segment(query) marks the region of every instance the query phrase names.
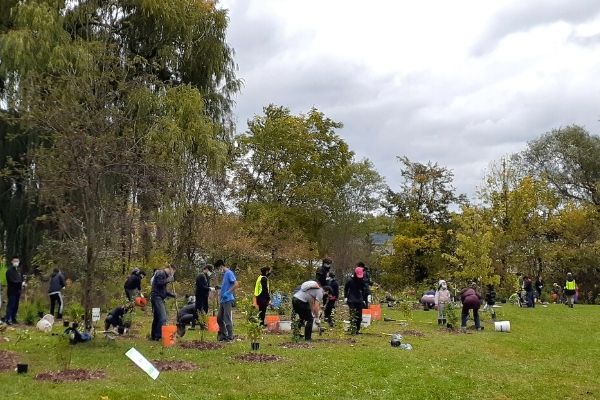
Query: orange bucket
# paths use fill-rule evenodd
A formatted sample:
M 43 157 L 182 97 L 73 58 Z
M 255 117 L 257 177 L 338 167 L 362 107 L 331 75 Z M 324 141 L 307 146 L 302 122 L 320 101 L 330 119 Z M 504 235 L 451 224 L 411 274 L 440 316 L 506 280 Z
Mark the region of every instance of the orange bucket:
M 362 314 L 365 315 L 370 315 L 372 314 L 372 310 L 370 309 L 362 309 Z
M 278 315 L 269 315 L 265 316 L 265 323 L 267 326 L 267 330 L 270 331 L 278 331 L 279 329 L 280 316 Z
M 371 315 L 373 320 L 381 320 L 382 318 L 381 305 L 379 304 L 373 304 L 369 305 L 369 310 L 371 311 Z
M 208 319 L 208 330 L 209 332 L 213 332 L 215 333 L 219 331 L 219 326 L 217 322 L 217 317 L 215 316 L 209 316 Z
M 175 325 L 164 325 L 161 330 L 162 336 L 162 343 L 164 347 L 169 347 L 173 346 L 176 342 L 176 338 L 177 328 Z

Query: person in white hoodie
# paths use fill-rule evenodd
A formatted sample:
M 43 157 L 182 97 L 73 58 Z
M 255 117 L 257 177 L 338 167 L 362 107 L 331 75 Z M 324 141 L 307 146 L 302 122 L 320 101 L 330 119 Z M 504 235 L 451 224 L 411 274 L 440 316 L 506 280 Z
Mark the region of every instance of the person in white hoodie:
M 439 280 L 437 289 L 435 295 L 434 301 L 438 311 L 438 325 L 446 325 L 445 308 L 446 304 L 450 302 L 451 298 L 451 295 L 447 287 L 447 284 L 445 280 Z

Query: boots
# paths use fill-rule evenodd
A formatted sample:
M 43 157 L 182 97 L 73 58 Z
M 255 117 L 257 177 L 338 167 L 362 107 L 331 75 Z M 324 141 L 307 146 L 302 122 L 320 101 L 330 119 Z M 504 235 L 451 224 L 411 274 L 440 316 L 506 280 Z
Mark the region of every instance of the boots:
M 442 325 L 445 326 L 447 325 L 447 321 L 444 317 L 444 319 L 442 319 Z
M 442 325 L 444 323 L 442 322 L 443 320 L 438 318 L 437 322 L 438 320 L 438 325 Z

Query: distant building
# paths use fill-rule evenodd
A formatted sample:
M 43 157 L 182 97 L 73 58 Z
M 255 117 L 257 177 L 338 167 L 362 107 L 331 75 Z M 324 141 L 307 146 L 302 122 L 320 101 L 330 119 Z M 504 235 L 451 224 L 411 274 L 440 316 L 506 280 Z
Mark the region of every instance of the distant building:
M 381 233 L 369 233 L 369 239 L 371 244 L 371 248 L 372 252 L 377 253 L 383 255 L 390 255 L 394 254 L 394 250 L 391 241 L 393 236 L 387 234 Z

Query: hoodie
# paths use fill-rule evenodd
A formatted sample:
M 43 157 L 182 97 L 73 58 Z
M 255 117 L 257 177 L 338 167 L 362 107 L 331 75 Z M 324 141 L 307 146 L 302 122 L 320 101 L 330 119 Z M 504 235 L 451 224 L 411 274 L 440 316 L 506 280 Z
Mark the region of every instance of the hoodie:
M 10 297 L 11 294 L 16 294 L 20 295 L 23 284 L 23 276 L 20 270 L 16 266 L 11 265 L 8 269 L 6 273 L 7 287 L 7 293 Z
M 447 287 L 447 284 L 445 280 L 440 280 L 438 283 L 438 289 L 435 293 L 434 301 L 436 306 L 440 304 L 445 304 L 449 303 L 451 299 L 451 295 Z
M 58 271 L 59 272 L 53 272 L 51 276 L 48 290 L 48 294 L 52 294 L 60 292 L 64 287 L 65 285 L 65 280 L 63 275 L 62 272 Z

